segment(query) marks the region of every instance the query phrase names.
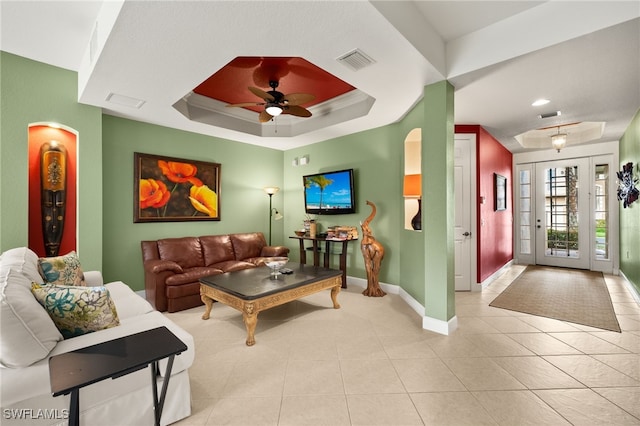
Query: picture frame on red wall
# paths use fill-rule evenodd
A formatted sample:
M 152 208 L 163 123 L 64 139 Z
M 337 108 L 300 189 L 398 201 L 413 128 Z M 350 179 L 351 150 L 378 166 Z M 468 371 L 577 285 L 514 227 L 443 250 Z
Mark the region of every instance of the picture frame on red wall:
M 503 211 L 507 209 L 507 178 L 494 172 L 494 211 Z

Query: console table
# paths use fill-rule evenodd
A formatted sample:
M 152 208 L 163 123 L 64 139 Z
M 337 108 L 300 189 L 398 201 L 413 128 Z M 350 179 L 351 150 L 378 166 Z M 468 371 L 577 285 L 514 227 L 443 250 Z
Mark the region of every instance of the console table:
M 151 376 L 153 395 L 155 425 L 159 425 L 173 363 L 175 356 L 187 350 L 187 346 L 170 331 L 163 326 L 62 354 L 53 356 L 49 360 L 51 390 L 54 397 L 70 393 L 69 426 L 79 426 L 79 390 L 83 387 L 110 378 L 114 379 L 145 368 L 151 363 Z M 159 398 L 156 379 L 159 371 L 158 360 L 168 358 L 162 389 Z
M 306 264 L 306 254 L 305 241 L 312 241 L 313 261 L 313 266 L 320 266 L 319 262 L 320 258 L 320 248 L 319 243 L 324 242 L 324 253 L 323 266 L 326 268 L 330 268 L 330 254 L 331 243 L 337 244 L 341 245 L 340 259 L 339 261 L 340 267 L 339 268 L 342 272 L 342 288 L 347 288 L 347 281 L 346 277 L 347 269 L 347 248 L 348 242 L 357 240 L 335 240 L 322 237 L 312 237 L 304 235 L 306 236 L 291 236 L 290 239 L 299 239 L 300 257 L 300 264 Z

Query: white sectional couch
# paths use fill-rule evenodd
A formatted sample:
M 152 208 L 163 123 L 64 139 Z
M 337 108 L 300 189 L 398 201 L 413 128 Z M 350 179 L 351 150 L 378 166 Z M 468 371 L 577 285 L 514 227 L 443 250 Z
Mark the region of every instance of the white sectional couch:
M 47 313 L 31 293 L 31 282 L 44 283 L 37 266 L 37 255 L 26 247 L 7 250 L 0 257 L 0 409 L 0 425 L 48 425 L 67 424 L 70 395 L 52 397 L 51 393 L 48 362 L 49 357 L 153 328 L 165 326 L 188 346 L 188 350 L 175 357 L 161 420 L 162 425 L 173 423 L 190 415 L 190 386 L 188 372 L 194 358 L 195 350 L 192 336 L 164 316 L 122 282 L 113 282 L 105 285 L 115 305 L 120 325 L 71 338 L 64 339 Z M 154 421 L 150 366 L 146 368 L 116 379 L 107 379 L 80 389 L 80 424 L 85 425 L 152 425 Z M 85 272 L 87 286 L 103 286 L 100 272 Z M 157 385 L 160 392 L 164 378 L 158 375 Z M 166 363 L 165 359 L 160 365 L 160 372 L 164 374 Z

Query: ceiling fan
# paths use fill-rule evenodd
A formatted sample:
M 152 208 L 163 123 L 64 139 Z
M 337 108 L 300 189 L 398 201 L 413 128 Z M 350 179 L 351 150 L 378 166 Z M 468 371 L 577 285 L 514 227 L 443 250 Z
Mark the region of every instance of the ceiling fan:
M 279 86 L 279 81 L 271 80 L 268 85 L 273 89 L 267 92 L 255 87 L 247 87 L 253 94 L 264 100 L 264 102 L 249 102 L 225 105 L 228 107 L 243 107 L 260 105 L 264 105 L 265 109 L 259 114 L 259 121 L 262 123 L 270 121 L 272 118 L 282 114 L 288 114 L 300 117 L 311 117 L 312 113 L 308 110 L 300 105 L 311 101 L 315 99 L 315 95 L 301 93 L 297 93 L 285 95 L 275 89 Z

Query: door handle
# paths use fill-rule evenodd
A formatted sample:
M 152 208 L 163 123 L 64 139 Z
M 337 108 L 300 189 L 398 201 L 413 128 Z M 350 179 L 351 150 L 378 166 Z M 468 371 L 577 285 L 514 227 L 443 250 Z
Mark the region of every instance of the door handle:
M 462 234 L 462 235 L 466 237 L 472 236 L 471 235 L 471 233 L 467 231 Z

